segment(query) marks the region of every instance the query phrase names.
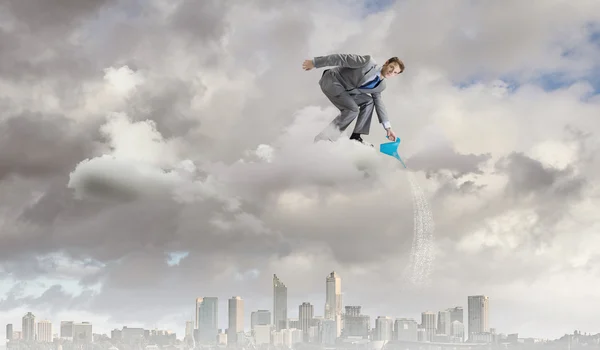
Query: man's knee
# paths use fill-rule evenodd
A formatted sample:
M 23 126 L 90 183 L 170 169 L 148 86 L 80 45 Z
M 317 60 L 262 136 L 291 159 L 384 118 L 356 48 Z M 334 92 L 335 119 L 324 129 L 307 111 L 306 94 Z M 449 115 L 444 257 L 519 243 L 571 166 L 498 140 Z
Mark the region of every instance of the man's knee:
M 326 95 L 328 94 L 328 88 L 326 84 L 323 81 L 319 81 L 319 85 L 322 92 Z
M 330 99 L 335 98 L 344 92 L 344 89 L 340 83 L 333 81 L 329 79 L 323 79 L 319 81 L 319 85 L 322 92 Z
M 360 107 L 350 96 L 344 96 L 345 92 L 338 93 L 333 95 L 330 91 L 324 91 L 326 97 L 342 112 L 353 114 L 358 114 Z
M 358 115 L 360 108 L 358 105 L 354 104 L 349 106 L 348 105 L 348 110 L 350 114 L 353 114 Z
M 357 107 L 355 108 L 345 108 L 341 110 L 340 119 L 341 121 L 346 122 L 350 122 L 358 117 L 360 113 L 359 112 L 359 108 Z
M 369 106 L 374 104 L 374 100 L 372 96 L 371 95 L 367 95 L 364 99 L 364 102 L 360 105 L 364 107 Z

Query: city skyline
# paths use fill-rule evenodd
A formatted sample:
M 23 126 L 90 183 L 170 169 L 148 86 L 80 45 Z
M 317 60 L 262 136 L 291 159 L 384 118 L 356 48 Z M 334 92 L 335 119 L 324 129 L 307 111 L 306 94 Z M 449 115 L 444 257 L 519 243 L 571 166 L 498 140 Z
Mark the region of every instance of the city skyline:
M 246 309 L 244 306 L 247 300 L 242 296 L 231 296 L 223 298 L 219 296 L 196 296 L 192 320 L 183 320 L 183 327 L 175 327 L 179 330 L 186 329 L 185 322 L 191 322 L 196 329 L 200 323 L 205 325 L 215 325 L 213 336 L 220 331 L 227 333 L 229 326 L 242 325 L 245 332 L 251 330 L 252 314 L 261 311 L 267 311 L 269 315 L 269 325 L 274 322 L 273 311 L 276 305 L 276 293 L 278 289 L 285 291 L 285 296 L 282 300 L 287 300 L 288 289 L 284 281 L 273 273 L 273 290 L 271 308 Z M 431 315 L 433 319 L 426 324 L 437 328 L 441 326 L 440 313 L 447 312 L 450 322 L 461 318 L 464 325 L 464 341 L 468 340 L 469 328 L 473 327 L 479 331 L 488 332 L 492 329 L 500 334 L 521 334 L 518 330 L 505 332 L 493 326 L 493 320 L 489 316 L 490 295 L 468 295 L 463 303 L 457 303 L 453 305 L 447 305 L 438 310 L 431 307 L 418 312 L 398 315 L 388 314 L 370 314 L 362 312 L 362 314 L 369 316 L 371 328 L 375 327 L 379 318 L 389 318 L 394 321 L 404 319 L 413 320 L 420 324 L 425 322 L 425 314 Z M 342 277 L 333 270 L 323 278 L 323 295 L 312 300 L 294 295 L 294 300 L 303 300 L 296 305 L 288 304 L 284 313 L 288 316 L 286 320 L 288 325 L 290 320 L 300 321 L 301 311 L 303 304 L 310 308 L 310 313 L 313 317 L 326 319 L 327 310 L 328 292 L 333 290 L 335 297 L 340 296 L 339 300 L 343 315 L 346 307 L 358 307 L 364 310 L 369 310 L 369 306 L 358 303 L 348 304 L 343 304 L 343 295 L 345 291 L 341 287 Z M 229 309 L 237 305 L 241 306 L 238 316 Z M 230 320 L 230 316 L 237 317 L 242 316 L 241 321 Z M 322 302 L 322 312 L 318 313 L 318 302 Z M 166 330 L 179 334 L 185 334 L 185 332 L 167 329 Z M 103 334 L 108 334 L 118 326 L 107 332 L 105 327 Z M 43 321 L 51 324 L 56 323 L 45 319 Z M 33 328 L 36 333 L 38 328 L 37 323 Z M 553 338 L 535 337 L 530 338 L 549 339 Z M 28 312 L 24 319 L 32 314 Z M 27 333 L 23 333 L 23 337 L 27 337 Z M 213 318 L 216 317 L 216 326 Z M 90 321 L 83 321 L 84 324 Z
M 285 298 L 281 299 L 286 301 L 289 291 L 284 280 L 273 274 L 273 291 L 271 304 L 273 308 L 246 309 L 244 305 L 249 300 L 240 295 L 227 297 L 215 296 L 196 296 L 192 320 L 183 320 L 183 325 L 167 330 L 178 334 L 185 334 L 185 323 L 190 322 L 194 324 L 194 328 L 198 328 L 198 322 L 214 326 L 215 319 L 211 318 L 216 316 L 216 327 L 212 336 L 222 331 L 228 334 L 229 325 L 241 324 L 246 332 L 251 330 L 252 314 L 261 311 L 267 311 L 269 315 L 269 325 L 274 322 L 273 311 L 276 304 L 276 291 L 280 289 L 285 291 Z M 518 330 L 504 331 L 493 326 L 493 320 L 489 316 L 490 296 L 479 294 L 466 296 L 464 302 L 443 306 L 440 310 L 430 307 L 418 312 L 397 315 L 391 314 L 378 314 L 360 313 L 369 317 L 369 324 L 372 329 L 376 326 L 379 318 L 389 318 L 393 321 L 402 320 L 414 320 L 419 326 L 425 322 L 425 314 L 431 315 L 432 320 L 427 322 L 427 326 L 440 327 L 440 314 L 447 311 L 450 322 L 461 318 L 464 325 L 464 341 L 468 340 L 471 327 L 488 332 L 492 329 L 499 334 L 518 334 L 527 337 L 527 335 L 521 334 Z M 343 296 L 345 291 L 341 286 L 343 278 L 333 270 L 323 278 L 323 295 L 312 294 L 315 299 L 309 299 L 293 295 L 293 300 L 303 300 L 295 305 L 287 304 L 286 313 L 288 326 L 290 320 L 300 321 L 302 305 L 310 306 L 310 313 L 314 318 L 325 319 L 329 291 L 333 291 L 336 299 L 340 301 L 342 311 L 344 315 L 346 307 L 358 307 L 362 310 L 370 310 L 369 306 L 358 303 L 348 304 L 343 304 Z M 241 304 L 241 322 L 230 321 L 230 316 L 238 317 L 229 309 Z M 115 329 L 120 329 L 120 327 L 112 328 L 107 332 L 108 326 L 104 325 L 104 334 L 108 334 Z M 551 337 L 528 337 L 542 339 L 554 339 Z M 43 322 L 56 323 L 45 318 Z M 33 328 L 36 333 L 38 329 L 37 323 Z M 499 309 L 491 314 L 500 313 Z M 126 325 L 121 323 L 121 327 L 129 327 Z M 324 307 L 318 308 L 319 302 Z M 28 312 L 24 319 L 32 313 Z M 83 323 L 90 323 L 84 319 Z M 445 326 L 448 330 L 452 326 Z M 590 334 L 594 334 L 594 330 L 591 330 Z M 23 332 L 24 337 L 28 336 Z M 320 314 L 319 309 L 323 310 Z M 199 339 L 203 339 L 201 335 Z
M 290 305 L 287 301 L 288 288 L 277 274 L 273 274 L 272 309 L 246 311 L 244 298 L 238 295 L 226 299 L 226 306 L 227 317 L 225 321 L 220 319 L 219 306 L 221 298 L 213 296 L 199 296 L 195 298 L 193 321 L 185 320 L 185 335 L 192 331 L 196 341 L 213 343 L 221 331 L 227 334 L 228 342 L 236 343 L 242 339 L 238 333 L 252 330 L 255 323 L 272 326 L 272 332 L 289 328 L 302 328 L 304 342 L 309 340 L 308 328 L 312 326 L 312 319 L 332 320 L 334 325 L 333 338 L 348 336 L 341 331 L 347 327 L 356 327 L 348 324 L 347 317 L 364 315 L 368 317 L 368 328 L 377 327 L 382 319 L 388 319 L 392 322 L 399 320 L 413 320 L 426 333 L 422 336 L 431 341 L 438 333 L 449 335 L 457 331 L 452 321 L 458 321 L 461 327 L 460 341 L 473 341 L 471 328 L 477 333 L 489 333 L 491 327 L 489 317 L 489 296 L 477 295 L 467 297 L 467 320 L 464 314 L 465 307 L 461 305 L 450 305 L 436 312 L 425 310 L 420 312 L 421 319 L 407 315 L 371 315 L 360 312 L 364 305 L 343 305 L 342 277 L 333 270 L 324 278 L 324 306 L 322 314 L 315 313 L 315 307 L 312 301 L 303 301 L 298 307 L 298 317 L 286 317 L 284 324 L 279 323 L 276 314 L 289 316 Z M 37 326 L 33 324 L 33 316 L 30 311 L 23 319 L 22 339 L 31 339 L 30 330 L 34 332 Z M 296 320 L 297 325 L 293 327 L 289 326 L 290 320 Z M 389 333 L 377 329 L 378 336 Z M 193 329 L 188 329 L 188 324 L 194 324 Z M 224 323 L 228 326 L 223 328 L 218 326 Z M 246 321 L 250 315 L 250 326 Z M 259 315 L 265 313 L 266 318 Z M 358 311 L 348 311 L 354 309 Z
M 445 322 L 451 322 L 454 328 L 461 324 L 460 342 L 493 342 L 492 338 L 477 338 L 483 334 L 473 334 L 461 328 L 464 321 L 478 331 L 488 332 L 490 336 L 503 336 L 504 341 L 513 342 L 517 339 L 535 339 L 517 333 L 509 334 L 501 332 L 497 333 L 495 328 L 489 326 L 489 308 L 490 298 L 486 295 L 469 295 L 467 299 L 467 315 L 464 314 L 465 308 L 459 304 L 437 312 L 425 311 L 421 312 L 421 323 L 417 318 L 401 316 L 380 315 L 375 317 L 361 313 L 361 305 L 344 305 L 345 329 L 353 326 L 348 324 L 350 317 L 363 315 L 369 318 L 370 323 L 368 336 L 373 337 L 372 341 L 379 338 L 402 337 L 400 325 L 412 322 L 417 328 L 422 330 L 422 335 L 418 335 L 420 341 L 444 341 L 433 339 L 444 333 L 439 326 Z M 87 322 L 60 321 L 60 332 L 55 332 L 51 322 L 46 319 L 37 320 L 32 312 L 28 312 L 22 319 L 22 330 L 15 329 L 13 324 L 6 324 L 6 330 L 19 335 L 25 340 L 52 342 L 53 336 L 64 337 L 66 332 L 90 332 L 84 337 L 91 342 L 91 332 L 93 325 Z M 314 315 L 314 306 L 309 302 L 304 302 L 298 307 L 300 318 L 290 318 L 295 324 L 292 328 L 298 328 L 300 337 L 304 342 L 309 342 L 307 330 L 313 318 L 325 321 L 325 316 Z M 229 320 L 227 320 L 229 327 L 240 328 L 240 323 L 235 320 L 243 310 L 244 300 L 239 296 L 234 296 L 227 299 Z M 250 312 L 252 317 L 253 327 L 243 326 L 246 336 L 251 336 L 248 330 L 264 326 L 273 327 L 273 323 L 270 310 L 254 310 Z M 213 306 L 219 297 L 197 297 L 195 307 L 197 315 L 201 315 L 202 311 L 198 312 L 198 307 L 208 300 Z M 218 334 L 228 335 L 226 342 L 230 342 L 230 329 L 219 329 Z M 121 332 L 121 328 L 113 328 L 108 336 L 113 337 Z M 164 332 L 168 336 L 170 330 L 153 329 L 145 331 L 156 332 Z M 177 336 L 178 340 L 186 341 L 188 332 Z M 540 339 L 540 341 L 555 341 L 561 337 Z M 413 336 L 404 339 L 415 341 L 418 333 Z M 195 339 L 198 343 L 198 334 L 194 333 Z M 186 321 L 186 327 L 194 322 Z M 133 327 L 125 325 L 122 330 Z M 94 336 L 102 334 L 94 331 Z M 243 339 L 238 337 L 234 343 Z M 331 273 L 327 279 L 329 284 Z M 595 333 L 600 336 L 600 332 Z M 198 325 L 202 324 L 201 320 Z M 402 332 L 406 332 L 406 328 Z
M 412 341 L 451 342 L 497 342 L 499 337 L 513 343 L 518 339 L 534 339 L 518 332 L 506 333 L 496 329 L 490 319 L 490 295 L 467 295 L 466 300 L 466 307 L 462 305 L 452 305 L 437 311 L 425 310 L 420 313 L 421 319 L 404 315 L 370 315 L 362 312 L 362 305 L 343 305 L 341 297 L 344 291 L 341 287 L 343 278 L 333 270 L 324 280 L 325 291 L 324 295 L 325 303 L 322 315 L 316 314 L 314 305 L 309 301 L 303 301 L 298 307 L 298 317 L 288 317 L 286 324 L 290 329 L 298 329 L 297 340 L 305 342 L 313 342 L 313 321 L 318 319 L 322 322 L 331 321 L 334 328 L 320 330 L 323 338 L 318 342 L 325 341 L 324 331 L 336 335 L 334 312 L 328 305 L 333 301 L 343 310 L 343 332 L 337 336 L 343 338 L 350 336 L 362 335 L 371 341 L 381 339 L 402 339 Z M 248 336 L 255 337 L 260 336 L 263 342 L 266 335 L 258 331 L 259 327 L 268 326 L 272 332 L 278 332 L 272 311 L 281 306 L 281 301 L 287 299 L 287 287 L 277 274 L 273 274 L 272 287 L 273 310 L 263 309 L 246 311 L 244 307 L 245 301 L 240 295 L 227 298 L 227 328 L 215 330 L 214 325 L 223 321 L 217 321 L 220 298 L 212 296 L 201 296 L 194 299 L 194 321 L 185 321 L 185 333 L 179 336 L 174 332 L 173 337 L 184 342 L 189 341 L 189 336 L 193 336 L 196 343 L 216 345 L 222 339 L 217 335 L 226 335 L 225 342 L 229 344 L 243 343 Z M 91 342 L 93 324 L 86 322 L 60 321 L 60 334 L 52 329 L 52 322 L 46 319 L 36 320 L 35 315 L 30 311 L 22 317 L 22 330 L 15 329 L 13 324 L 6 324 L 6 338 L 10 332 L 25 340 L 51 342 L 54 336 L 64 337 L 66 332 L 86 332 L 84 338 Z M 367 333 L 352 333 L 365 326 L 364 320 L 368 320 Z M 109 337 L 114 337 L 122 331 L 118 328 L 112 328 Z M 248 313 L 251 316 L 251 326 L 244 323 Z M 149 332 L 173 332 L 169 330 L 154 329 Z M 540 339 L 540 341 L 552 341 L 558 338 Z M 289 303 L 285 308 L 285 314 L 290 308 Z M 451 334 L 456 340 L 447 339 Z M 208 337 L 205 333 L 207 328 L 210 333 Z M 193 329 L 189 329 L 188 325 L 195 325 Z M 101 334 L 94 331 L 94 337 Z M 283 299 L 280 291 L 285 291 Z M 247 334 L 237 334 L 236 330 Z M 328 342 L 336 342 L 333 337 Z M 130 328 L 126 324 L 122 329 Z M 253 335 L 255 327 L 257 333 Z M 274 341 L 272 336 L 270 342 Z
M 37 325 L 44 323 L 53 324 L 48 319 L 37 320 L 34 313 L 29 312 L 22 317 L 23 325 L 21 330 L 15 329 L 14 324 L 6 324 L 6 330 L 10 328 L 12 332 L 21 333 L 24 340 L 33 340 L 40 329 Z M 239 315 L 240 310 L 245 315 L 243 308 L 244 302 L 243 298 L 239 296 L 229 297 L 225 302 L 229 305 L 227 311 L 228 317 L 225 322 L 231 327 L 239 327 L 240 323 L 236 319 Z M 287 320 L 295 320 L 301 324 L 313 318 L 325 319 L 325 317 L 314 313 L 314 306 L 310 301 L 306 301 L 299 305 L 298 312 L 299 317 L 291 317 Z M 370 326 L 377 325 L 379 318 L 388 318 L 392 320 L 405 319 L 418 320 L 418 318 L 403 316 L 379 315 L 374 317 L 370 315 L 365 315 L 370 317 Z M 217 308 L 219 303 L 218 297 L 198 297 L 196 300 L 196 310 L 202 307 L 202 302 L 206 300 L 211 301 L 211 311 L 213 306 L 216 302 Z M 265 313 L 269 316 L 261 322 L 265 324 L 271 325 L 271 310 L 253 310 L 250 312 L 251 318 L 256 315 L 258 318 L 261 313 Z M 197 312 L 200 322 L 193 328 L 198 328 L 206 325 L 206 321 L 202 322 L 202 311 Z M 60 332 L 65 333 L 64 326 L 67 322 L 73 324 L 73 321 L 60 320 Z M 349 308 L 362 308 L 362 305 L 344 305 L 344 309 Z M 247 325 L 242 321 L 244 331 L 250 330 L 251 326 Z M 436 314 L 429 311 L 424 311 L 420 314 L 431 314 L 435 318 Z M 451 308 L 447 310 L 459 308 L 463 310 L 462 306 L 454 306 Z M 227 333 L 228 328 L 219 328 L 218 331 L 224 331 Z M 90 322 L 84 321 L 74 323 L 78 324 L 87 324 Z M 48 332 L 54 333 L 55 328 L 51 328 Z M 308 318 L 303 318 L 303 312 Z M 193 323 L 193 321 L 184 321 L 187 323 Z M 359 310 L 358 314 L 363 314 Z M 118 329 L 118 327 L 110 330 Z

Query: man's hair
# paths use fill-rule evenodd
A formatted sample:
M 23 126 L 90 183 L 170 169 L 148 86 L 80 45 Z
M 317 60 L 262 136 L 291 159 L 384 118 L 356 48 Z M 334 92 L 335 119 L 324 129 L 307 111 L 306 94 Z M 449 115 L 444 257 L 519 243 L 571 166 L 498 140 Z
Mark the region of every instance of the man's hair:
M 404 63 L 397 57 L 395 56 L 390 58 L 389 58 L 387 62 L 390 63 L 394 62 L 398 64 L 400 68 L 400 72 L 402 73 L 404 71 L 405 67 Z

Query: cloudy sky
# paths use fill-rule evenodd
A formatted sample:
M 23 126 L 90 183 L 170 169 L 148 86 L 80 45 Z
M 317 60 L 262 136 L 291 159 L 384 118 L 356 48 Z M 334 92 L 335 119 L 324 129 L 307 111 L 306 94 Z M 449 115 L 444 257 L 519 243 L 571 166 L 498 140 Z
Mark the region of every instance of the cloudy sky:
M 600 260 L 597 212 L 600 208 L 598 143 L 600 100 L 600 2 L 592 0 L 516 1 L 344 1 L 100 0 L 5 0 L 0 5 L 0 331 L 3 340 L 6 322 L 21 330 L 21 317 L 29 311 L 53 322 L 56 334 L 61 320 L 90 321 L 98 334 L 128 325 L 175 330 L 181 338 L 187 320 L 192 320 L 196 296 L 220 297 L 220 328 L 227 328 L 226 299 L 239 294 L 245 301 L 246 328 L 250 326 L 250 311 L 272 308 L 272 276 L 275 272 L 289 288 L 289 317 L 297 317 L 298 305 L 307 300 L 315 306 L 315 315 L 323 316 L 325 278 L 333 269 L 341 276 L 345 305 L 361 305 L 365 315 L 420 318 L 420 313 L 467 305 L 467 295 L 490 296 L 489 324 L 499 332 L 554 339 L 575 330 L 600 332 Z M 395 131 L 402 140 L 400 151 L 409 169 L 403 169 L 396 160 L 343 140 L 338 143 L 312 144 L 313 138 L 337 113 L 317 86 L 322 70 L 302 71 L 302 60 L 333 53 L 371 54 L 380 64 L 393 55 L 403 59 L 407 71 L 389 82 L 383 96 Z M 428 284 L 414 284 L 405 278 L 413 239 L 413 202 L 408 172 L 422 188 L 434 220 L 434 258 Z M 368 140 L 376 144 L 386 142 L 382 127 L 374 121 Z

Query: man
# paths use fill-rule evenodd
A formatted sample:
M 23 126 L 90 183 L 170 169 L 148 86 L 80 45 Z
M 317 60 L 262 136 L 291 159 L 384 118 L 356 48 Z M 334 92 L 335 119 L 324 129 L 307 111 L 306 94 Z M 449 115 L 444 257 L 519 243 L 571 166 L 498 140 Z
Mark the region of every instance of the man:
M 374 108 L 377 113 L 379 121 L 383 126 L 389 140 L 395 141 L 396 136 L 392 129 L 380 93 L 386 89 L 385 79 L 393 77 L 404 71 L 404 64 L 398 57 L 393 57 L 387 60 L 383 66 L 376 64 L 370 55 L 342 54 L 333 54 L 329 55 L 316 57 L 312 60 L 305 60 L 302 66 L 306 71 L 316 68 L 332 66 L 337 66 L 324 71 L 319 82 L 321 89 L 326 96 L 341 112 L 331 123 L 328 127 L 315 137 L 315 142 L 322 140 L 330 140 L 345 131 L 355 118 L 356 124 L 350 139 L 366 144 L 360 135 L 368 135 Z

